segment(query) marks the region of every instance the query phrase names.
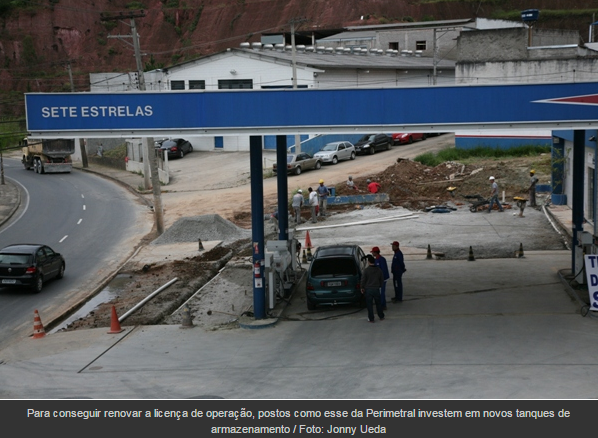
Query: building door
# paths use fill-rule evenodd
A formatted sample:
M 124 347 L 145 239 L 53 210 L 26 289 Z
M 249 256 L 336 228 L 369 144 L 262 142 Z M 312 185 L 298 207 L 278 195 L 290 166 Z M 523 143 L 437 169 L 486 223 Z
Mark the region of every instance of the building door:
M 214 138 L 214 147 L 217 149 L 221 149 L 224 147 L 223 142 L 223 137 L 221 136 L 217 136 L 215 137 Z

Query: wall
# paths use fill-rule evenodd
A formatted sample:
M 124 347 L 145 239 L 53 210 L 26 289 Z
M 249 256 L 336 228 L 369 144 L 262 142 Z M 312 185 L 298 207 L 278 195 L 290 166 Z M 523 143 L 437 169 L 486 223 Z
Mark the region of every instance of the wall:
M 455 80 L 457 84 L 478 84 L 513 83 L 565 82 L 572 82 L 595 81 L 598 67 L 598 57 L 581 58 L 576 57 L 571 59 L 553 59 L 526 61 L 492 62 L 466 63 L 457 62 Z
M 481 130 L 477 131 L 455 131 L 455 148 L 470 149 L 478 147 L 486 147 L 506 149 L 515 147 L 528 146 L 552 146 L 552 135 L 550 130 L 498 130 L 494 131 L 490 130 Z
M 527 60 L 529 56 L 528 45 L 528 30 L 524 28 L 507 28 L 505 29 L 494 29 L 462 32 L 457 41 L 458 62 L 485 62 L 508 61 L 518 61 Z M 577 31 L 540 30 L 533 29 L 532 47 L 579 44 L 579 35 Z

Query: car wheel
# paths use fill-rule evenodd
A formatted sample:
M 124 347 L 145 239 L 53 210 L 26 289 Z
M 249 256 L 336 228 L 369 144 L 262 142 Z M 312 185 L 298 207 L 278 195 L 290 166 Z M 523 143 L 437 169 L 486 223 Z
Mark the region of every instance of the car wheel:
M 338 163 L 338 159 L 337 156 L 334 156 L 332 159 L 332 164 L 334 165 Z
M 355 160 L 356 156 L 355 152 L 352 152 L 350 158 L 351 160 Z
M 299 166 L 297 166 L 295 170 L 295 175 L 300 175 L 302 171 L 301 167 Z
M 188 153 L 189 153 L 193 152 L 193 148 L 191 144 L 189 147 Z
M 315 168 L 317 170 L 319 170 L 321 167 L 321 163 L 320 161 L 316 161 Z
M 408 140 L 408 144 L 412 144 L 413 142 L 413 138 L 410 136 Z
M 427 134 L 423 134 L 422 137 L 422 141 L 427 139 Z
M 391 146 L 392 146 L 390 141 L 387 143 L 386 150 L 391 150 Z
M 181 149 L 179 153 L 179 158 L 183 158 L 184 156 L 185 155 L 183 150 Z
M 41 274 L 37 276 L 36 275 L 35 281 L 32 287 L 33 294 L 34 293 L 39 293 L 42 291 L 43 285 L 43 278 Z
M 66 264 L 62 263 L 58 273 L 57 276 L 58 279 L 62 279 L 64 277 L 65 265 Z
M 370 155 L 374 155 L 375 153 L 375 148 L 372 146 L 370 146 L 369 149 L 369 153 Z
M 307 299 L 307 309 L 310 310 L 316 310 L 316 304 L 313 303 Z

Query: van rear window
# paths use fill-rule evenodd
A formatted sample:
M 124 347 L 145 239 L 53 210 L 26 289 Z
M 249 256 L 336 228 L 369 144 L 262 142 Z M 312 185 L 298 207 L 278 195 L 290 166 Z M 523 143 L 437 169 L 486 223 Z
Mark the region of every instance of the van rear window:
M 354 276 L 358 273 L 356 264 L 352 258 L 334 258 L 332 259 L 319 259 L 314 261 L 311 270 L 311 277 L 317 277 L 342 276 Z

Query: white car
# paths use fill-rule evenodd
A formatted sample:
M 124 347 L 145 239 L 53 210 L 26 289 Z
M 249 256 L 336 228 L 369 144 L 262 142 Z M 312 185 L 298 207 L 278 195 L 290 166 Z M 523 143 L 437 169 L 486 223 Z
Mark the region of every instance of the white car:
M 356 156 L 355 148 L 353 144 L 347 141 L 340 141 L 326 144 L 320 151 L 313 156 L 324 163 L 329 163 L 336 164 L 340 161 L 349 159 L 354 160 Z

